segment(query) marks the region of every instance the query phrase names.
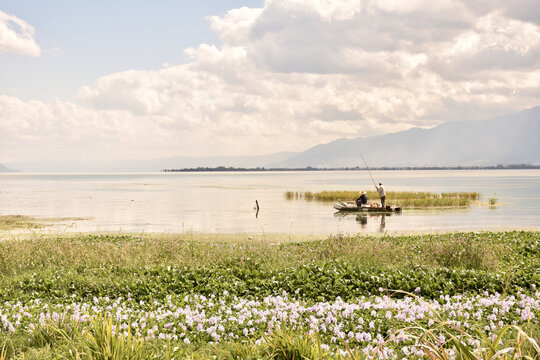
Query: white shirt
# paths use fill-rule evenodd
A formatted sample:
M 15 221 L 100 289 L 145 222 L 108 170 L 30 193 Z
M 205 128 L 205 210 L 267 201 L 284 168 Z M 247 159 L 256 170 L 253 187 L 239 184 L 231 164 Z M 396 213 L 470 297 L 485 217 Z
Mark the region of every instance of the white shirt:
M 384 197 L 386 196 L 385 191 L 383 186 L 382 185 L 378 187 L 377 190 L 380 196 L 380 197 Z

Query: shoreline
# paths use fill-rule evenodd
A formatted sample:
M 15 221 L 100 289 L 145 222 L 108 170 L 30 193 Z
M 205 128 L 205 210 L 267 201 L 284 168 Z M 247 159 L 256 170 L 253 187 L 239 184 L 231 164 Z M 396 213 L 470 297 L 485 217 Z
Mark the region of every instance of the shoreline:
M 500 227 L 492 229 L 466 229 L 444 230 L 411 230 L 376 232 L 349 232 L 327 233 L 277 233 L 267 232 L 263 233 L 223 232 L 199 232 L 193 231 L 177 232 L 155 231 L 58 231 L 46 227 L 42 228 L 17 229 L 5 230 L 0 229 L 0 241 L 21 240 L 29 240 L 39 238 L 69 239 L 75 237 L 93 236 L 144 237 L 150 240 L 166 240 L 199 241 L 205 243 L 240 243 L 280 245 L 281 244 L 319 241 L 337 237 L 348 238 L 356 237 L 361 238 L 389 238 L 415 236 L 470 234 L 498 234 L 512 232 L 523 232 L 540 233 L 540 226 L 530 226 L 528 227 Z

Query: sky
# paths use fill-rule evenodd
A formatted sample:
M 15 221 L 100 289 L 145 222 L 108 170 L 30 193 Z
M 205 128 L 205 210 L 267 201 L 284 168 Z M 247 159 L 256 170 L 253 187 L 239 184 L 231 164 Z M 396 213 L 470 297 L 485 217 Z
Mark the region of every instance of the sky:
M 219 156 L 258 155 L 284 151 L 301 151 L 336 139 L 375 136 L 416 127 L 429 128 L 448 121 L 473 121 L 511 114 L 540 104 L 540 12 L 537 0 L 494 1 L 407 0 L 223 0 L 179 1 L 107 0 L 83 1 L 61 0 L 1 0 L 0 5 L 0 163 L 6 165 L 29 161 L 98 161 L 122 159 L 148 159 L 181 156 Z

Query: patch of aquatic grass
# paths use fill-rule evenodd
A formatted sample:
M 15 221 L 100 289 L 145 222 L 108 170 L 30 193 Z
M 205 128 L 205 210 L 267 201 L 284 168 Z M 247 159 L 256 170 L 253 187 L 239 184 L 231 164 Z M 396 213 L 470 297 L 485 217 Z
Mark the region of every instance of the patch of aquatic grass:
M 479 199 L 480 194 L 476 192 L 435 193 L 427 192 L 386 192 L 386 202 L 397 206 L 417 208 L 444 207 L 463 207 L 470 206 L 471 202 Z M 353 201 L 360 196 L 360 191 L 323 191 L 314 193 L 310 192 L 301 193 L 289 191 L 285 193 L 285 197 L 290 200 L 295 199 L 300 199 L 322 201 Z M 379 196 L 376 191 L 367 191 L 368 202 L 379 202 Z
M 490 198 L 489 201 L 490 206 L 495 206 L 497 202 L 498 199 L 494 197 L 492 198 Z
M 0 216 L 0 230 L 26 229 L 35 229 L 44 227 L 44 224 L 35 218 L 27 216 L 19 215 L 8 215 L 4 216 Z
M 437 197 L 432 198 L 414 199 L 407 199 L 403 200 L 401 199 L 391 200 L 395 205 L 403 207 L 420 208 L 445 207 L 465 207 L 471 205 L 471 199 L 467 198 L 453 198 L 449 197 L 445 198 Z
M 480 193 L 476 192 L 454 192 L 450 193 L 440 193 L 441 197 L 446 198 L 467 198 L 473 200 L 478 200 L 480 197 Z
M 286 199 L 290 200 L 295 199 L 299 199 L 302 195 L 302 193 L 290 191 L 286 191 L 284 195 Z
M 42 218 L 29 216 L 17 215 L 5 215 L 0 217 L 0 231 L 25 230 L 35 230 L 40 229 L 51 226 L 55 224 L 64 224 L 68 226 L 75 221 L 80 220 L 87 220 L 87 218 L 68 217 L 60 218 Z

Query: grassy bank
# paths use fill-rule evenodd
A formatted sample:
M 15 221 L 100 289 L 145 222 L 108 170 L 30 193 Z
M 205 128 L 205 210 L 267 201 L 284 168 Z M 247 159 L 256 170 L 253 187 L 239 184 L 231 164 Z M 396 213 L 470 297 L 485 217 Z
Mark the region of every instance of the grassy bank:
M 0 245 L 0 357 L 33 359 L 74 358 L 142 359 L 203 358 L 299 358 L 302 354 L 310 358 L 368 358 L 375 353 L 412 358 L 424 356 L 422 341 L 440 340 L 436 351 L 450 354 L 459 350 L 451 339 L 455 337 L 464 341 L 468 350 L 479 358 L 491 351 L 488 342 L 498 351 L 513 346 L 531 354 L 536 350 L 521 332 L 538 339 L 540 303 L 540 232 L 513 231 L 497 233 L 461 233 L 409 236 L 336 236 L 306 241 L 253 240 L 228 236 L 198 236 L 194 234 L 148 235 L 31 235 L 23 239 L 6 239 Z M 493 345 L 493 336 L 499 334 L 502 342 Z M 393 290 L 413 292 L 417 298 Z M 421 339 L 415 338 L 419 333 L 427 335 Z
M 537 241 L 538 235 L 532 232 L 509 232 L 505 233 L 455 233 L 432 235 L 380 236 L 332 236 L 306 241 L 275 241 L 274 237 L 235 240 L 229 236 L 212 240 L 203 240 L 192 234 L 166 235 L 99 235 L 77 234 L 60 236 L 34 235 L 24 240 L 0 241 L 0 274 L 8 275 L 51 268 L 74 269 L 81 267 L 137 267 L 152 266 L 205 267 L 234 265 L 240 267 L 255 266 L 265 270 L 276 270 L 310 264 L 321 265 L 330 262 L 341 261 L 367 269 L 373 268 L 386 269 L 419 266 L 432 268 L 443 267 L 458 269 L 491 270 L 503 269 L 526 249 L 528 245 Z
M 413 208 L 451 207 L 463 207 L 470 206 L 472 202 L 480 199 L 480 194 L 476 192 L 462 192 L 442 193 L 420 192 L 386 192 L 386 202 L 397 206 Z M 359 191 L 325 191 L 313 193 L 314 192 L 299 192 L 287 191 L 284 195 L 287 200 L 300 199 L 322 201 L 353 201 L 359 197 Z M 370 202 L 379 202 L 379 196 L 376 191 L 367 191 L 367 196 Z
M 411 291 L 420 285 L 424 290 L 423 295 L 432 298 L 442 293 L 494 291 L 517 291 L 539 281 L 540 235 L 534 232 L 506 232 L 502 233 L 459 233 L 432 235 L 379 237 L 369 236 L 337 236 L 311 241 L 276 243 L 249 240 L 237 241 L 202 241 L 177 235 L 164 236 L 128 235 L 76 235 L 64 237 L 37 236 L 23 241 L 0 241 L 0 286 L 5 290 L 0 295 L 0 300 L 10 300 L 22 297 L 85 297 L 135 294 L 146 299 L 151 297 L 164 298 L 170 293 L 181 294 L 198 293 L 207 295 L 225 290 L 238 295 L 262 296 L 299 290 L 306 299 L 331 300 L 337 297 L 350 298 L 377 293 L 379 288 Z

